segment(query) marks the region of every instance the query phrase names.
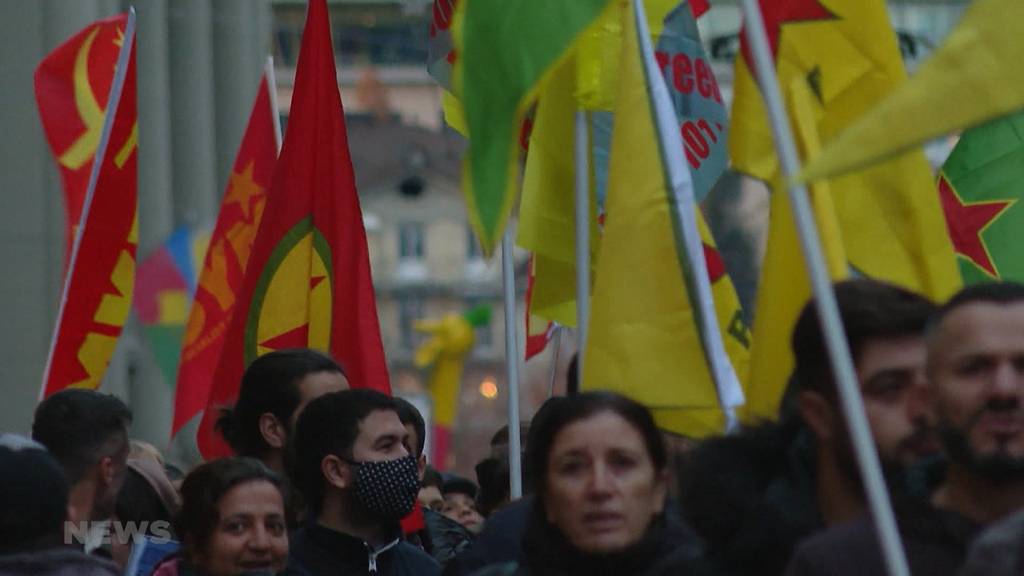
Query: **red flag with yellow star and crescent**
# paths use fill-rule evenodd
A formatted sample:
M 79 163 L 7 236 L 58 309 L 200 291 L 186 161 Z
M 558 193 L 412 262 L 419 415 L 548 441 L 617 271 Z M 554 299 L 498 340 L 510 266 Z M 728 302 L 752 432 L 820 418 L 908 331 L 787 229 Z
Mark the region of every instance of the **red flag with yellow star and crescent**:
M 125 68 L 115 73 L 107 106 L 115 109 L 106 140 L 97 135 L 96 157 L 100 165 L 95 166 L 81 204 L 55 329 L 43 380 L 42 398 L 69 387 L 97 388 L 100 384 L 129 311 L 134 286 L 137 237 L 137 128 L 134 30 L 129 30 L 118 37 L 118 65 Z M 79 137 L 58 154 L 58 161 L 75 148 L 92 126 L 80 126 Z M 86 29 L 86 37 L 97 38 L 99 28 L 95 24 Z M 66 101 L 62 109 L 71 110 L 74 106 Z M 104 23 L 124 22 L 124 16 Z M 43 90 L 45 100 L 54 96 Z M 99 131 L 105 130 L 101 119 Z
M 80 219 L 94 159 L 104 122 L 105 112 L 119 52 L 122 45 L 127 15 L 123 14 L 89 25 L 50 53 L 38 66 L 34 74 L 35 95 L 47 142 L 58 163 L 65 196 L 66 227 L 65 232 L 66 250 L 65 257 L 70 258 L 75 232 Z
M 235 310 L 254 240 L 260 223 L 277 158 L 274 115 L 269 83 L 265 74 L 259 85 L 255 101 L 231 173 L 205 257 L 186 327 L 177 378 L 172 436 L 206 408 L 213 385 L 213 375 L 224 347 L 226 332 Z
M 311 0 L 298 60 L 288 126 L 260 224 L 215 376 L 213 389 L 199 429 L 199 446 L 205 458 L 229 452 L 213 427 L 220 408 L 234 403 L 245 367 L 258 356 L 272 350 L 304 346 L 329 352 L 344 368 L 351 386 L 391 392 L 381 340 L 366 240 L 348 145 L 325 0 Z
M 759 0 L 779 82 L 804 162 L 906 80 L 906 73 L 884 0 Z M 928 161 L 919 150 L 866 169 L 812 187 L 811 196 L 833 278 L 843 278 L 852 269 L 858 274 L 895 283 L 942 301 L 961 284 Z M 758 292 L 746 409 L 748 418 L 774 417 L 794 363 L 789 345 L 793 323 L 811 294 L 765 109 L 750 67 L 750 50 L 744 37 L 736 64 L 730 148 L 734 169 L 768 183 L 773 188 L 768 243 Z

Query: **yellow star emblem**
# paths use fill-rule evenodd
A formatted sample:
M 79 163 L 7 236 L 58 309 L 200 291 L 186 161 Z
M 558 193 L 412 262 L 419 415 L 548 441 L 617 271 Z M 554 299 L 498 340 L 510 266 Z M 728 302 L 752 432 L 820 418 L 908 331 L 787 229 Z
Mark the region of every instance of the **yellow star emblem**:
M 251 160 L 242 172 L 232 172 L 227 193 L 225 204 L 232 203 L 237 203 L 241 209 L 246 220 L 250 220 L 253 200 L 262 200 L 262 193 L 264 189 L 254 181 L 253 174 L 254 162 Z

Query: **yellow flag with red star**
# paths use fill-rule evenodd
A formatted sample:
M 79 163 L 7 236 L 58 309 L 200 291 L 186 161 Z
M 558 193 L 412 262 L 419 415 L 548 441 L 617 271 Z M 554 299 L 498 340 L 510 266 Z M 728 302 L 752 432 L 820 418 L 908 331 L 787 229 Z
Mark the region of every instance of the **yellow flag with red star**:
M 760 0 L 767 33 L 772 49 L 780 85 L 791 108 L 796 88 L 806 93 L 803 134 L 812 134 L 825 145 L 907 79 L 883 0 Z M 832 231 L 852 273 L 887 280 L 942 301 L 960 285 L 952 249 L 926 158 L 916 151 L 850 175 L 827 182 L 837 230 Z M 773 201 L 766 261 L 762 276 L 755 322 L 747 410 L 749 416 L 774 417 L 793 364 L 789 341 L 796 314 L 810 293 L 807 283 L 794 282 L 794 275 L 779 273 L 778 267 L 804 270 L 799 250 L 779 248 L 785 237 L 795 239 L 792 217 L 781 198 Z M 769 183 L 777 197 L 785 193 L 765 108 L 748 64 L 752 60 L 745 39 L 736 66 L 730 148 L 735 169 Z M 785 309 L 786 314 L 765 314 L 763 311 Z

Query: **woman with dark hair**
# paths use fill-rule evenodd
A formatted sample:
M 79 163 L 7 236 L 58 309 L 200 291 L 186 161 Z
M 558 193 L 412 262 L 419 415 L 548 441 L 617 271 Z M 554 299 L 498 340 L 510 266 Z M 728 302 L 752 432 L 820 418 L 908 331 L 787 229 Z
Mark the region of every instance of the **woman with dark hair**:
M 247 574 L 287 575 L 300 573 L 288 568 L 288 493 L 280 477 L 255 459 L 235 457 L 212 461 L 199 466 L 186 477 L 182 485 L 182 505 L 175 521 L 175 529 L 183 545 L 181 553 L 161 563 L 153 572 L 153 576 L 239 576 Z
M 543 417 L 535 419 L 529 434 L 526 467 L 535 498 L 523 545 L 523 560 L 518 564 L 493 565 L 478 573 L 482 576 L 507 575 L 525 576 L 615 574 L 645 576 L 708 574 L 701 557 L 701 547 L 695 535 L 676 518 L 666 513 L 667 483 L 667 453 L 662 437 L 647 409 L 630 399 L 610 392 L 587 392 L 552 404 Z

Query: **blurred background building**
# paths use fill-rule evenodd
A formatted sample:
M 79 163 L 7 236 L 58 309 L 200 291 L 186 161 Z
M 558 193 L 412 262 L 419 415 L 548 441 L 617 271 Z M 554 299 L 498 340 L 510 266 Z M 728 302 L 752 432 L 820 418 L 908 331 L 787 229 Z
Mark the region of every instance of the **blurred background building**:
M 59 178 L 42 133 L 33 95 L 32 74 L 39 61 L 53 48 L 92 21 L 123 11 L 132 3 L 138 11 L 140 261 L 179 226 L 212 227 L 267 54 L 275 57 L 280 113 L 286 124 L 305 11 L 302 0 L 0 0 L 0 240 L 0 261 L 6 270 L 0 281 L 0 352 L 5 400 L 0 406 L 0 429 L 27 431 L 38 392 L 61 290 L 63 211 Z M 484 259 L 468 227 L 459 182 L 462 140 L 443 125 L 440 89 L 425 71 L 430 0 L 329 0 L 338 73 L 371 253 L 381 327 L 396 392 L 422 396 L 427 374 L 412 365 L 412 353 L 423 337 L 412 329 L 415 321 L 484 304 L 492 306 L 492 325 L 477 330 L 477 344 L 467 364 L 450 465 L 465 474 L 484 453 L 491 434 L 505 423 L 506 389 L 499 261 Z M 745 306 L 751 307 L 763 246 L 768 194 L 760 184 L 727 174 L 705 207 Z M 137 416 L 132 434 L 162 446 L 168 441 L 174 386 L 163 377 L 131 319 L 103 386 L 129 400 Z M 890 11 L 909 70 L 926 57 L 958 20 L 967 0 L 891 0 Z M 732 61 L 738 49 L 739 7 L 735 0 L 713 0 L 711 12 L 699 23 L 725 98 L 732 97 Z M 548 394 L 552 350 L 523 367 L 523 414 L 528 417 Z M 928 151 L 934 166 L 942 163 L 951 143 L 937 142 Z M 573 347 L 568 336 L 558 368 L 560 382 Z M 524 281 L 525 255 L 519 254 L 516 265 Z

